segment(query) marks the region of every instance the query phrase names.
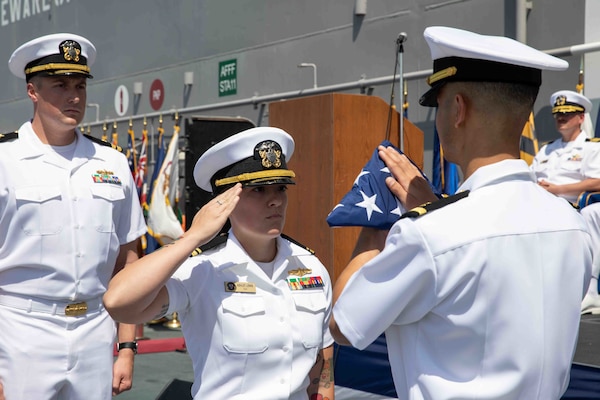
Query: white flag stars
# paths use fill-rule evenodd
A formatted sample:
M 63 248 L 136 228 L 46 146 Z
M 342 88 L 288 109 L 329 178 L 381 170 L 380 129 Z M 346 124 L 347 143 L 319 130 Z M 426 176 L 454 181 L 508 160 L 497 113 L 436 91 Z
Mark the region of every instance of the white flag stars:
M 369 197 L 361 190 L 360 193 L 363 197 L 363 201 L 355 204 L 358 207 L 364 208 L 367 214 L 367 219 L 370 220 L 373 212 L 383 213 L 381 209 L 376 205 L 377 193 Z

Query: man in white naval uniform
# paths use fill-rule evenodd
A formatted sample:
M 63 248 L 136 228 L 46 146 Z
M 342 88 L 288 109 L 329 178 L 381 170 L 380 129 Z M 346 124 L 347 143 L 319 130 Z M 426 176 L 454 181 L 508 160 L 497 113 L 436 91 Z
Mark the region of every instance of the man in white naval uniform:
M 137 258 L 137 240 L 146 230 L 135 187 L 125 156 L 108 145 L 102 145 L 84 135 L 76 128 L 82 121 L 86 106 L 86 85 L 96 53 L 94 46 L 85 38 L 71 34 L 53 34 L 34 39 L 15 50 L 8 63 L 12 73 L 26 80 L 27 94 L 33 104 L 33 118 L 14 132 L 0 137 L 0 320 L 4 323 L 0 333 L 0 381 L 7 399 L 64 400 L 98 399 L 105 400 L 132 387 L 135 344 L 135 325 L 120 325 L 118 335 L 121 350 L 113 365 L 113 353 L 116 325 L 102 305 L 102 297 L 113 274 L 127 263 Z
M 571 205 L 540 187 L 519 152 L 520 135 L 532 109 L 541 81 L 542 69 L 564 70 L 568 63 L 508 38 L 482 35 L 454 28 L 430 27 L 423 32 L 434 61 L 434 73 L 427 79 L 432 88 L 420 98 L 420 104 L 437 108 L 436 125 L 446 159 L 459 165 L 465 178 L 456 195 L 437 201 L 427 182 L 405 156 L 390 147 L 380 147 L 380 156 L 393 174 L 385 182 L 409 211 L 387 231 L 362 227 L 353 257 L 334 285 L 334 307 L 330 327 L 336 341 L 363 349 L 385 331 L 393 378 L 399 399 L 468 399 L 491 400 L 559 399 L 568 386 L 571 364 L 577 340 L 580 303 L 589 282 L 592 256 L 590 237 L 583 219 Z
M 531 168 L 536 174 L 539 184 L 550 192 L 571 202 L 577 204 L 579 196 L 584 192 L 595 192 L 600 191 L 600 142 L 588 139 L 588 133 L 581 129 L 585 119 L 585 114 L 590 112 L 592 105 L 591 101 L 583 95 L 569 90 L 562 90 L 551 94 L 550 103 L 556 127 L 562 137 L 543 146 L 534 158 Z M 600 272 L 600 228 L 600 203 L 593 203 L 581 208 L 580 212 L 588 224 L 595 250 L 591 282 L 581 305 L 582 314 L 589 313 L 600 314 L 600 296 L 598 292 L 598 276 Z

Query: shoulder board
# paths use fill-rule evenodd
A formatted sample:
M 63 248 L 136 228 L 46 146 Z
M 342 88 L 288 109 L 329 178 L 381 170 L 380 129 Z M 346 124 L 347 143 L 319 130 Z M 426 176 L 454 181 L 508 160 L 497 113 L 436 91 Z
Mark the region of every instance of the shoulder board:
M 216 247 L 226 242 L 228 237 L 228 233 L 225 232 L 217 236 L 207 243 L 201 246 L 196 248 L 190 255 L 190 257 L 193 257 L 198 255 L 206 251 Z
M 592 138 L 586 138 L 586 142 L 589 142 L 600 143 L 600 138 L 598 137 L 594 137 Z
M 470 191 L 464 191 L 454 195 L 442 198 L 442 199 L 419 206 L 412 209 L 402 215 L 399 219 L 406 218 L 416 218 L 426 214 L 428 212 L 436 210 L 453 203 L 457 201 L 467 197 Z
M 293 243 L 306 250 L 312 254 L 314 255 L 315 253 L 316 252 L 312 249 L 304 245 L 292 238 L 284 234 L 281 234 L 281 237 L 292 243 Z
M 15 139 L 18 137 L 18 131 L 13 131 L 15 132 L 12 132 L 0 134 L 0 142 L 5 142 L 10 140 Z
M 95 137 L 87 134 L 83 134 L 83 136 L 96 143 L 105 146 L 111 147 L 116 150 L 120 152 L 124 152 L 123 151 L 122 147 L 119 146 Z

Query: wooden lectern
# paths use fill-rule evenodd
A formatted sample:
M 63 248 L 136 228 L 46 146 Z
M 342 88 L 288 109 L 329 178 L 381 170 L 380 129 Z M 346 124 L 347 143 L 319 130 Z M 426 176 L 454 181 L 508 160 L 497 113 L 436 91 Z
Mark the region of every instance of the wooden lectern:
M 346 227 L 330 228 L 325 219 L 333 208 L 351 188 L 358 174 L 370 158 L 377 145 L 386 139 L 388 119 L 391 119 L 390 142 L 399 147 L 399 136 L 400 114 L 389 106 L 385 101 L 378 97 L 361 95 L 333 93 L 269 103 L 269 125 L 282 128 L 292 135 L 295 141 L 295 150 L 288 167 L 296 172 L 296 186 L 290 188 L 286 223 L 284 233 L 313 249 L 334 280 L 349 262 L 360 227 Z M 422 170 L 423 166 L 423 132 L 404 118 L 404 151 Z

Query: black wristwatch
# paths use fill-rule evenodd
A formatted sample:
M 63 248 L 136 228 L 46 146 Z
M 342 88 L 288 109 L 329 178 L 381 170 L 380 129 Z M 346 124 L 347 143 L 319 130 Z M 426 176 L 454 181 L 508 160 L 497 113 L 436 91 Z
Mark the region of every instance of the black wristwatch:
M 138 347 L 137 342 L 133 341 L 134 342 L 124 342 L 118 343 L 117 348 L 118 352 L 119 351 L 123 349 L 132 349 L 135 355 L 137 352 Z

